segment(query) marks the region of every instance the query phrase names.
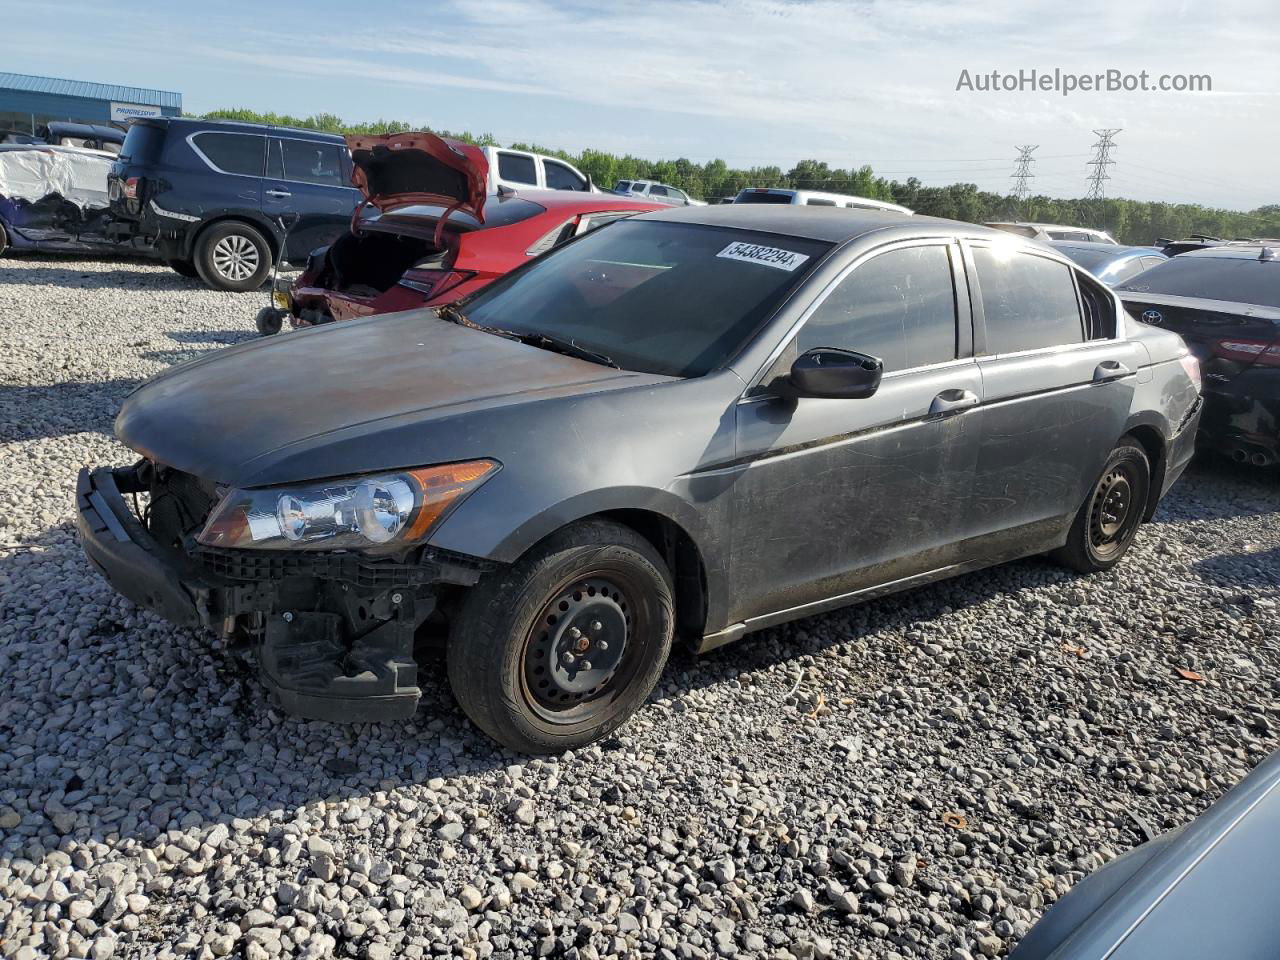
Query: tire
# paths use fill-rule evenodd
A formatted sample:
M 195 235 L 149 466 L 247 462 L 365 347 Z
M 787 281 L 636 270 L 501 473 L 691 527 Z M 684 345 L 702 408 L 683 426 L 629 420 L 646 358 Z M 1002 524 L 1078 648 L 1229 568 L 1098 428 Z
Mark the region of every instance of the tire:
M 268 306 L 262 308 L 255 317 L 255 325 L 259 333 L 264 336 L 271 336 L 279 333 L 282 328 L 285 314 L 283 310 Z
M 520 753 L 549 754 L 581 747 L 608 735 L 642 705 L 660 678 L 671 647 L 674 626 L 672 576 L 653 546 L 632 530 L 611 522 L 595 520 L 573 523 L 549 537 L 510 567 L 486 576 L 467 594 L 448 643 L 446 672 L 459 705 L 478 728 L 497 741 Z
M 1147 454 L 1139 442 L 1127 434 L 1117 444 L 1073 521 L 1066 544 L 1051 555 L 1055 560 L 1082 573 L 1100 572 L 1114 567 L 1127 552 L 1142 521 L 1149 497 L 1151 471 Z
M 202 232 L 197 239 L 194 262 L 200 277 L 209 287 L 221 290 L 244 292 L 260 288 L 272 269 L 271 249 L 262 233 L 250 225 L 232 220 L 213 225 Z
M 3 224 L 0 224 L 0 256 L 3 256 L 7 249 L 9 242 L 7 233 Z
M 199 274 L 194 261 L 177 259 L 179 260 L 165 260 L 167 266 L 183 277 L 192 278 L 198 278 Z

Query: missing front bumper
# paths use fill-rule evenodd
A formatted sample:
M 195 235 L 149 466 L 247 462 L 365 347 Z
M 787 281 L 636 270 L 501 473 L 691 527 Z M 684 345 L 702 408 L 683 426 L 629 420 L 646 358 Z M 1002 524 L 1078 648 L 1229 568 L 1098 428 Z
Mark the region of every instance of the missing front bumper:
M 287 712 L 308 719 L 348 722 L 401 720 L 412 716 L 420 699 L 414 645 L 418 629 L 436 609 L 442 587 L 472 585 L 489 565 L 466 557 L 435 557 L 414 563 L 369 559 L 353 553 L 297 554 L 270 551 L 186 550 L 161 545 L 129 507 L 124 494 L 141 492 L 137 468 L 82 470 L 77 485 L 78 525 L 85 555 L 120 594 L 180 626 L 213 628 L 248 639 L 256 648 L 261 675 Z

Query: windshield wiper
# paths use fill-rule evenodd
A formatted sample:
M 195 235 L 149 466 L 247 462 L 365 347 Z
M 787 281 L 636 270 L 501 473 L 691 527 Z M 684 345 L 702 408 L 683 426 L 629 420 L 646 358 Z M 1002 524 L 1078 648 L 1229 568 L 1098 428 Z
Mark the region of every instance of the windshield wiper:
M 606 355 L 577 344 L 574 340 L 557 337 L 542 333 L 513 333 L 516 339 L 524 343 L 576 358 L 618 369 L 619 365 Z
M 473 322 L 459 308 L 452 304 L 448 304 L 435 308 L 436 315 L 445 321 L 512 340 L 522 340 L 523 338 L 508 330 L 487 326 Z

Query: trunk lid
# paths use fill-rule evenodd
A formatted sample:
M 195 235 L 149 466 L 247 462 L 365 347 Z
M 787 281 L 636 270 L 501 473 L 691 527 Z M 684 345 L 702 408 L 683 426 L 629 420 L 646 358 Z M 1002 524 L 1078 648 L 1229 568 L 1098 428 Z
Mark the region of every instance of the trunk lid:
M 1135 320 L 1179 334 L 1200 362 L 1205 377 L 1219 381 L 1229 380 L 1254 365 L 1280 367 L 1280 308 L 1199 298 L 1120 291 L 1126 311 Z
M 411 205 L 438 205 L 462 211 L 482 221 L 489 164 L 480 148 L 424 132 L 410 132 L 375 136 L 355 135 L 345 137 L 353 162 L 352 182 L 362 193 L 368 203 L 384 213 Z

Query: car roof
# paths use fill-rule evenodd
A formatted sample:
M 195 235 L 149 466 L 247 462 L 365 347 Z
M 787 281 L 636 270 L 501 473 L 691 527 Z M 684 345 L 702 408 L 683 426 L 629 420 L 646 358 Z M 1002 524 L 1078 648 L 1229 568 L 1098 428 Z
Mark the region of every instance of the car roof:
M 1274 251 L 1274 260 L 1268 260 L 1264 262 L 1280 262 L 1280 249 L 1267 244 L 1239 244 L 1211 246 L 1186 252 L 1179 255 L 1179 259 L 1186 258 L 1209 259 L 1234 259 L 1261 260 L 1260 256 L 1263 249 L 1270 249 Z
M 945 219 L 864 208 L 824 207 L 783 204 L 718 204 L 704 206 L 667 208 L 643 215 L 641 219 L 680 222 L 774 233 L 836 243 L 843 243 L 869 233 L 888 228 L 913 228 L 914 235 L 937 236 L 964 236 L 1006 241 L 1009 235 L 980 225 Z
M 1165 256 L 1159 248 L 1147 246 L 1136 246 L 1120 245 L 1102 242 L 1069 240 L 1050 240 L 1045 242 L 1056 249 L 1063 250 L 1074 250 L 1096 252 L 1100 254 L 1109 254 L 1116 258 L 1127 256 L 1154 255 Z
M 133 123 L 160 126 L 180 126 L 197 130 L 207 129 L 223 132 L 240 132 L 256 134 L 264 134 L 268 132 L 286 133 L 293 137 L 321 141 L 330 141 L 345 144 L 344 138 L 340 135 L 310 129 L 230 120 L 190 118 L 149 117 L 136 119 Z

